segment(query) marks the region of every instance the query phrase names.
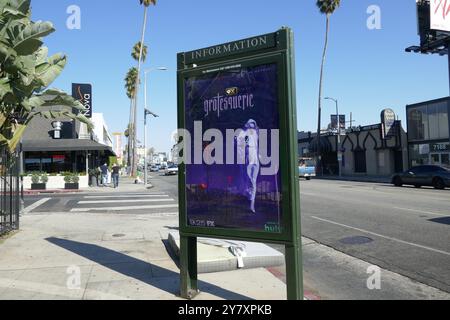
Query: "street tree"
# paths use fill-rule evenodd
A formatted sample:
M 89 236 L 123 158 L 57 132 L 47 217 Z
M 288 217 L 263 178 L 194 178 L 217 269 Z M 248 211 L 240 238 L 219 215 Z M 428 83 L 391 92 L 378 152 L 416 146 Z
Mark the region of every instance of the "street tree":
M 43 45 L 43 38 L 55 31 L 52 23 L 39 21 L 35 22 L 31 20 L 31 0 L 0 0 L 0 146 L 7 148 L 10 152 L 14 152 L 28 125 L 34 117 L 41 116 L 50 119 L 66 118 L 75 119 L 87 124 L 91 130 L 92 124 L 82 113 L 74 114 L 71 109 L 81 110 L 85 108 L 77 101 L 62 91 L 48 88 L 62 72 L 67 62 L 67 57 L 60 53 L 48 57 L 48 48 Z M 67 106 L 65 110 L 55 110 L 54 106 Z
M 131 54 L 134 60 L 138 61 L 141 53 L 141 42 L 138 42 L 133 48 L 132 50 L 132 54 Z M 145 44 L 142 51 L 142 60 L 144 63 L 147 57 L 148 49 L 148 48 Z
M 319 87 L 318 108 L 318 118 L 317 141 L 317 149 L 318 159 L 321 155 L 321 125 L 322 103 L 323 82 L 324 68 L 326 59 L 326 55 L 328 46 L 328 41 L 330 25 L 330 17 L 336 10 L 340 5 L 340 0 L 317 0 L 317 6 L 322 14 L 326 15 L 326 28 L 324 49 L 323 51 L 322 58 Z
M 133 110 L 134 108 L 133 115 L 133 135 L 132 140 L 133 138 L 133 143 L 132 166 L 131 175 L 136 177 L 137 173 L 137 148 L 136 150 L 137 142 L 137 110 L 138 102 L 137 104 L 139 87 L 141 68 L 143 60 L 143 56 L 145 45 L 145 37 L 147 22 L 148 13 L 148 9 L 150 5 L 156 5 L 156 0 L 139 0 L 140 4 L 144 6 L 144 18 L 142 28 L 141 38 L 140 43 L 141 44 L 139 48 L 140 50 L 138 58 L 138 62 L 136 84 L 136 94 L 134 100 L 135 100 Z
M 134 109 L 134 105 L 136 90 L 137 68 L 133 67 L 127 73 L 125 79 L 125 87 L 127 96 L 130 100 L 130 115 L 129 124 L 127 128 L 125 136 L 127 137 L 128 141 L 128 147 L 127 151 L 128 155 L 128 164 L 131 164 L 132 144 L 134 129 L 133 121 Z

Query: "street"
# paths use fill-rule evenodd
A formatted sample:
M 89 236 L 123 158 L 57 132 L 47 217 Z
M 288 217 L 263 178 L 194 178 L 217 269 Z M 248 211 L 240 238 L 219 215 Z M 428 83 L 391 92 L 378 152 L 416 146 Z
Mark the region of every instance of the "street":
M 396 188 L 390 185 L 316 180 L 309 183 L 301 182 L 303 235 L 316 241 L 363 260 L 450 293 L 450 214 L 449 210 L 450 190 L 441 191 L 430 189 Z M 363 238 L 350 238 L 359 236 Z
M 149 193 L 147 192 L 128 192 L 120 188 L 116 190 L 109 187 L 105 188 L 102 193 L 95 194 L 87 192 L 76 194 L 43 195 L 37 196 L 25 196 L 25 207 L 29 207 L 40 200 L 42 204 L 30 212 L 37 215 L 41 212 L 66 212 L 70 213 L 85 212 L 106 213 L 104 212 L 125 214 L 128 212 L 135 214 L 156 214 L 173 215 L 178 216 L 178 197 L 177 176 L 170 176 L 166 177 L 159 174 L 152 174 L 152 176 L 157 182 L 157 191 Z M 111 189 L 110 193 L 107 189 Z
M 306 181 L 301 180 L 302 226 L 303 236 L 350 256 L 446 292 L 450 292 L 450 214 L 449 210 L 450 190 L 440 191 L 432 189 L 397 188 L 384 184 L 320 180 Z M 177 176 L 167 177 L 153 173 L 151 181 L 155 187 L 150 194 L 122 192 L 113 189 L 97 194 L 87 193 L 64 195 L 47 195 L 26 197 L 26 206 L 43 203 L 27 214 L 38 216 L 40 212 L 95 213 L 126 214 L 169 217 L 175 224 L 178 218 L 177 197 Z M 306 279 L 318 287 L 325 286 L 325 291 L 334 289 L 329 287 L 334 282 L 317 284 L 324 273 L 333 278 L 331 271 L 334 265 L 314 265 L 314 252 L 305 252 L 304 262 Z M 273 246 L 282 251 L 283 247 Z M 319 274 L 319 268 L 325 269 Z M 342 285 L 337 281 L 336 286 Z

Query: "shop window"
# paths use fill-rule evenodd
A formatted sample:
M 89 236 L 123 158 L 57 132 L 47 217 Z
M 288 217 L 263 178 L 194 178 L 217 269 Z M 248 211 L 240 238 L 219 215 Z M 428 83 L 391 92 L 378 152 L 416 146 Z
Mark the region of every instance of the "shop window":
M 428 165 L 430 159 L 429 155 L 430 151 L 429 145 L 421 145 L 417 144 L 415 145 L 411 145 L 409 148 L 410 163 L 411 167 L 419 166 L 424 165 Z
M 413 141 L 434 140 L 449 139 L 449 123 L 447 101 L 432 104 L 410 109 L 408 111 L 408 121 L 409 139 Z
M 419 108 L 408 109 L 408 120 L 409 140 L 428 140 L 429 138 L 428 121 L 427 106 L 417 107 Z
M 41 171 L 41 157 L 40 153 L 26 153 L 25 156 L 25 172 L 28 172 Z

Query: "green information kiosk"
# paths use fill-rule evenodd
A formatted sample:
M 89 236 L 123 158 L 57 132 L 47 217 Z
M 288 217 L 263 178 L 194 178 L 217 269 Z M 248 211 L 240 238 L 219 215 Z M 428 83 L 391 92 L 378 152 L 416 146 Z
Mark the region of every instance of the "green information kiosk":
M 197 237 L 237 240 L 285 245 L 287 285 L 288 300 L 303 300 L 301 249 L 300 202 L 298 167 L 297 127 L 293 33 L 289 28 L 282 28 L 276 32 L 178 54 L 178 125 L 180 129 L 180 153 L 179 184 L 181 296 L 190 300 L 198 294 L 197 273 Z

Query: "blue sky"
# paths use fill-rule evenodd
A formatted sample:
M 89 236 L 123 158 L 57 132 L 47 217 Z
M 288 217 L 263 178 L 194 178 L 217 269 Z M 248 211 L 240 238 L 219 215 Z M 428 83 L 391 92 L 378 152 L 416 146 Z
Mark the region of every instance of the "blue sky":
M 166 72 L 154 72 L 149 75 L 149 106 L 162 117 L 150 122 L 149 143 L 159 151 L 169 151 L 171 146 L 170 135 L 176 128 L 176 53 L 275 31 L 282 26 L 291 27 L 295 31 L 296 49 L 298 120 L 299 130 L 316 130 L 318 85 L 325 26 L 325 17 L 319 14 L 314 0 L 283 0 L 277 1 L 255 0 L 234 0 L 222 1 L 200 0 L 183 1 L 177 0 L 158 0 L 158 5 L 150 8 L 146 43 L 149 47 L 149 57 L 144 67 L 166 66 L 170 70 Z M 447 64 L 447 57 L 431 56 L 404 53 L 404 48 L 418 43 L 415 0 L 342 0 L 341 6 L 332 18 L 330 40 L 324 83 L 324 96 L 336 97 L 340 103 L 341 112 L 349 115 L 351 111 L 358 125 L 379 123 L 381 110 L 388 107 L 394 109 L 401 119 L 405 121 L 405 106 L 411 103 L 448 96 L 449 90 Z M 111 132 L 123 132 L 127 126 L 129 115 L 129 101 L 125 94 L 123 78 L 128 69 L 136 64 L 130 56 L 131 47 L 139 40 L 143 14 L 143 10 L 138 0 L 118 0 L 114 1 L 96 0 L 32 0 L 33 20 L 51 20 L 58 31 L 45 39 L 51 53 L 63 52 L 68 55 L 69 62 L 63 73 L 53 86 L 70 92 L 72 82 L 93 84 L 93 112 L 103 112 Z M 366 22 L 369 16 L 366 9 L 371 5 L 378 5 L 381 9 L 382 30 L 368 30 Z M 78 5 L 81 9 L 81 30 L 66 29 L 67 9 L 70 5 Z M 334 104 L 329 101 L 324 103 L 323 127 L 329 123 L 329 115 L 335 112 Z M 143 137 L 143 118 L 138 126 Z M 143 111 L 143 99 L 141 95 L 139 109 Z

